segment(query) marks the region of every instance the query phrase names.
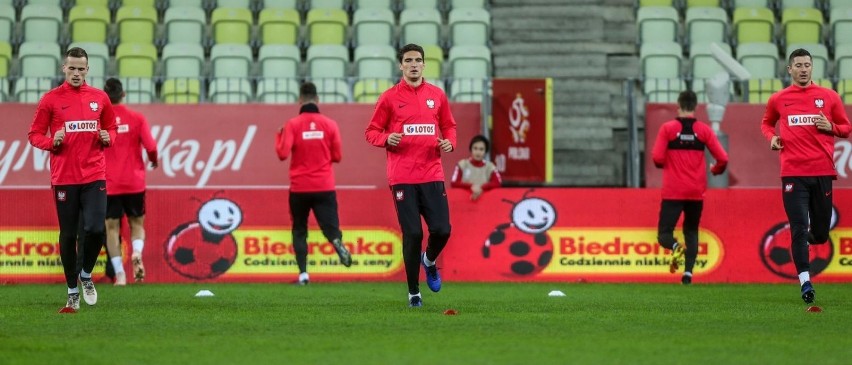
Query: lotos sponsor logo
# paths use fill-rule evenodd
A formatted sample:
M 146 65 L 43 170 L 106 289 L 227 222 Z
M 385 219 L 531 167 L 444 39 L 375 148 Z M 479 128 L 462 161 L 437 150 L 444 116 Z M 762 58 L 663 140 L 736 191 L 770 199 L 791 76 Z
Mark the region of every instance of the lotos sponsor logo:
M 302 138 L 303 140 L 322 139 L 324 138 L 324 132 L 322 131 L 306 131 L 302 132 Z
M 171 134 L 174 126 L 168 125 L 161 126 L 157 125 L 151 128 L 152 135 L 157 142 L 157 146 L 160 153 L 160 165 L 164 174 L 171 179 L 181 175 L 196 179 L 195 187 L 204 187 L 214 173 L 228 169 L 232 171 L 240 171 L 245 157 L 252 143 L 257 130 L 257 125 L 248 125 L 242 138 L 239 142 L 233 139 L 216 139 L 211 146 L 203 146 L 198 139 L 172 139 Z
M 656 241 L 656 229 L 647 228 L 629 229 L 615 227 L 611 228 L 567 229 L 554 228 L 549 231 L 556 244 L 553 263 L 544 270 L 543 274 L 589 273 L 626 274 L 651 274 L 670 275 L 668 268 L 671 261 L 670 250 L 662 248 Z M 704 273 L 711 271 L 720 265 L 723 255 L 723 247 L 719 238 L 712 232 L 700 228 L 698 254 L 693 272 Z M 677 241 L 683 242 L 682 236 Z
M 820 118 L 819 115 L 788 115 L 788 126 L 802 126 L 813 125 Z
M 435 129 L 435 125 L 431 124 L 407 124 L 403 126 L 403 130 L 406 135 L 435 135 L 436 133 Z
M 98 122 L 95 120 L 89 120 L 85 121 L 69 121 L 65 122 L 65 129 L 66 133 L 83 132 L 96 132 L 98 129 Z

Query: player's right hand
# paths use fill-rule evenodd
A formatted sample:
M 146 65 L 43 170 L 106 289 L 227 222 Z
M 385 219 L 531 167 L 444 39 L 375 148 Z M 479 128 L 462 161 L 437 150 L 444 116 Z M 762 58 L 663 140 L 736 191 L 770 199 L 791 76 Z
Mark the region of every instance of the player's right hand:
M 782 141 L 781 143 L 781 138 L 778 136 L 773 136 L 771 140 L 770 145 L 771 150 L 779 150 L 783 148 Z
M 65 132 L 64 129 L 62 129 L 54 133 L 53 140 L 53 147 L 57 147 L 62 144 L 62 140 L 63 141 L 65 136 Z
M 402 133 L 390 133 L 386 142 L 388 146 L 398 146 L 404 134 Z

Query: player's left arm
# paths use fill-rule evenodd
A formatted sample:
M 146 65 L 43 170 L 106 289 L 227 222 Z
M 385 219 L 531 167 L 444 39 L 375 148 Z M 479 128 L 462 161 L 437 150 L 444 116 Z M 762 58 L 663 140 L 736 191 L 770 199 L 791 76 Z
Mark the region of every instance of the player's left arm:
M 664 123 L 660 128 L 657 135 L 652 151 L 652 158 L 654 165 L 658 168 L 663 168 L 665 164 L 668 144 L 667 132 L 666 130 L 668 123 Z
M 711 173 L 714 175 L 718 175 L 724 172 L 728 163 L 728 156 L 713 130 L 707 125 L 702 123 L 701 125 L 703 130 L 702 134 L 705 135 L 707 140 L 704 142 L 716 162 L 711 167 Z
M 839 138 L 848 138 L 852 130 L 852 126 L 850 126 L 850 122 L 845 109 L 844 104 L 837 93 L 832 93 L 832 101 L 831 120 L 829 121 L 832 125 L 832 133 Z
M 289 120 L 284 126 L 276 135 L 276 143 L 275 147 L 277 155 L 281 161 L 285 161 L 289 156 L 293 147 L 294 139 L 292 128 L 292 124 Z
M 100 131 L 106 131 L 106 135 L 100 132 L 99 131 L 101 142 L 105 146 L 111 146 L 114 142 L 116 140 L 117 134 L 116 116 L 111 102 L 105 94 L 103 94 L 103 103 L 102 101 L 103 109 L 100 118 Z
M 330 149 L 331 160 L 333 163 L 337 163 L 341 162 L 342 158 L 342 142 L 340 134 L 339 129 L 336 123 L 330 123 L 331 142 Z
M 438 120 L 442 138 L 450 143 L 450 150 L 444 152 L 453 152 L 457 143 L 457 136 L 456 123 L 450 109 L 450 105 L 447 97 L 445 93 L 441 93 L 441 108 L 439 111 Z
M 137 114 L 139 119 L 140 125 L 140 139 L 143 147 L 146 151 L 148 159 L 154 169 L 158 166 L 158 152 L 156 144 L 151 132 L 150 127 L 148 123 L 146 118 L 141 114 Z

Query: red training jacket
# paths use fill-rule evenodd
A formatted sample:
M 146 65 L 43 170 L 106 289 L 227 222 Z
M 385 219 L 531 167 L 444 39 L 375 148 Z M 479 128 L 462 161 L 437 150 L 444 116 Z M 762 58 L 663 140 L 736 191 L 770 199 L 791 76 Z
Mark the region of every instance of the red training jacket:
M 424 81 L 417 88 L 411 87 L 404 79 L 380 95 L 369 124 L 365 132 L 366 140 L 374 146 L 385 148 L 387 153 L 387 174 L 390 185 L 403 184 L 415 184 L 445 180 L 441 160 L 441 152 L 437 139 L 441 138 L 448 139 L 455 150 L 456 142 L 456 123 L 451 113 L 449 103 L 445 93 L 439 88 Z M 390 133 L 405 133 L 398 146 L 387 146 L 386 142 Z
M 780 151 L 781 176 L 832 176 L 836 178 L 837 173 L 834 163 L 834 137 L 847 138 L 850 133 L 850 123 L 839 95 L 833 90 L 812 83 L 806 87 L 792 85 L 774 94 L 769 98 L 761 125 L 761 133 L 770 141 L 775 134 L 776 123 L 781 120 L 779 133 L 783 147 Z M 833 125 L 832 132 L 822 132 L 815 127 L 814 120 L 822 112 Z
M 39 102 L 28 136 L 30 143 L 35 147 L 50 152 L 51 185 L 83 184 L 106 179 L 105 174 L 104 146 L 99 138 L 99 130 L 107 130 L 112 144 L 116 138 L 115 115 L 108 96 L 101 90 L 90 86 L 85 83 L 78 88 L 74 88 L 66 82 L 46 93 Z M 53 148 L 53 134 L 60 129 L 65 129 L 66 136 L 58 147 Z
M 707 181 L 704 148 L 699 150 L 689 149 L 672 149 L 668 145 L 680 137 L 683 125 L 676 119 L 664 123 L 659 130 L 652 152 L 652 158 L 655 165 L 663 170 L 662 200 L 703 200 L 707 185 Z M 728 157 L 712 129 L 706 124 L 696 120 L 692 126 L 696 139 L 706 147 L 716 161 L 710 170 L 714 175 L 724 173 L 728 161 Z M 695 120 L 692 116 L 678 119 Z
M 113 106 L 116 117 L 117 137 L 112 146 L 104 152 L 106 161 L 107 195 L 113 195 L 142 193 L 146 188 L 145 177 L 147 168 L 140 152 L 144 147 L 149 161 L 157 161 L 158 157 L 157 147 L 150 130 L 148 123 L 143 115 L 130 109 L 123 105 L 119 104 Z
M 338 127 L 335 121 L 319 113 L 318 108 L 313 104 L 305 104 L 297 117 L 292 118 L 285 123 L 283 129 L 276 134 L 276 151 L 280 160 L 284 161 L 292 154 L 289 173 L 291 182 L 290 191 L 295 192 L 312 192 L 331 191 L 335 190 L 334 172 L 332 168 L 332 163 L 340 162 L 342 158 L 342 147 L 341 138 Z

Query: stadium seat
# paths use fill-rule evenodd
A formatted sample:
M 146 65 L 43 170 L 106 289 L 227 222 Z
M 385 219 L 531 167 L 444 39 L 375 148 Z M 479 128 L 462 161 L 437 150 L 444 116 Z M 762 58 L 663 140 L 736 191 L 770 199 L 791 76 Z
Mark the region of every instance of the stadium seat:
M 169 43 L 163 49 L 161 58 L 163 67 L 163 75 L 168 78 L 197 78 L 202 76 L 205 59 L 203 47 L 199 44 L 195 43 Z
M 64 3 L 63 0 L 27 0 L 22 2 L 27 4 L 28 5 L 32 5 L 34 4 L 39 5 L 49 5 L 51 6 L 62 7 Z
M 488 4 L 488 0 L 448 0 L 448 5 L 450 9 L 462 9 L 469 8 L 486 9 Z
M 715 42 L 718 43 L 727 43 L 728 25 L 728 19 L 727 14 L 724 9 L 717 7 L 693 7 L 686 10 L 685 28 L 687 44 Z
M 257 92 L 257 101 L 264 103 L 292 103 L 298 100 L 300 85 L 294 78 L 263 78 L 258 81 Z
M 748 80 L 748 94 L 747 99 L 748 103 L 757 104 L 765 104 L 773 93 L 783 89 L 783 84 L 781 80 L 776 78 L 763 78 L 761 79 L 752 79 Z
M 15 83 L 14 89 L 15 99 L 21 103 L 38 103 L 43 95 L 48 91 L 52 89 L 53 87 L 52 79 L 48 77 L 20 77 Z
M 400 44 L 403 45 L 412 43 L 419 44 L 432 44 L 439 45 L 443 44 L 441 36 L 442 21 L 440 12 L 436 9 L 406 9 L 401 12 L 399 21 L 400 37 Z
M 732 36 L 737 45 L 745 43 L 760 42 L 774 42 L 775 19 L 771 10 L 767 8 L 738 8 L 734 10 L 733 21 L 734 31 Z
M 685 0 L 685 7 L 687 10 L 692 8 L 699 7 L 721 7 L 721 0 Z
M 838 44 L 835 48 L 834 56 L 835 66 L 835 70 L 834 74 L 837 79 L 852 79 L 852 43 L 848 43 L 846 44 Z
M 182 7 L 193 7 L 202 9 L 205 8 L 205 0 L 168 0 L 169 8 Z
M 646 98 L 646 102 L 661 103 L 676 103 L 679 95 L 683 90 L 686 90 L 686 84 L 681 78 L 648 78 L 643 81 L 643 91 Z
M 749 43 L 747 44 L 740 44 L 736 49 L 736 59 L 741 63 L 744 68 L 750 72 L 752 78 L 757 79 L 769 79 L 778 77 L 778 72 L 779 52 L 777 46 L 773 43 Z
M 346 0 L 306 0 L 308 10 L 309 9 L 341 9 L 341 10 L 345 8 Z
M 848 8 L 836 8 L 831 10 L 829 24 L 831 28 L 830 29 L 831 44 L 836 47 L 838 45 L 848 43 L 852 43 L 852 7 Z
M 782 20 L 783 34 L 785 43 L 820 43 L 822 40 L 822 35 L 823 17 L 821 11 L 813 8 L 788 8 L 783 11 Z
M 814 0 L 780 0 L 780 8 L 783 12 L 788 9 L 799 8 L 816 8 L 817 6 Z
M 128 77 L 119 78 L 126 94 L 124 102 L 130 104 L 146 104 L 151 103 L 156 99 L 155 94 L 155 88 L 153 80 L 150 78 Z
M 299 39 L 300 19 L 298 11 L 294 9 L 268 8 L 261 11 L 259 15 L 258 25 L 260 33 L 260 40 L 262 45 L 273 44 L 280 44 L 295 45 Z
M 450 10 L 448 23 L 449 25 L 449 36 L 450 46 L 485 45 L 490 45 L 490 14 L 486 9 L 468 8 Z
M 440 46 L 433 44 L 420 45 L 423 47 L 425 55 L 425 66 L 423 70 L 423 77 L 432 82 L 438 81 L 443 75 L 442 73 L 444 60 L 444 54 L 443 50 Z M 395 58 L 395 61 L 398 65 L 399 60 Z
M 6 78 L 9 74 L 9 70 L 11 65 L 12 59 L 12 47 L 8 42 L 4 41 L 0 41 L 0 78 Z
M 253 94 L 250 82 L 244 78 L 216 78 L 211 81 L 208 92 L 208 101 L 221 104 L 237 104 L 250 102 Z
M 216 44 L 248 44 L 250 39 L 253 20 L 251 11 L 246 8 L 220 8 L 214 10 L 211 17 L 211 23 L 213 39 Z
M 299 70 L 301 62 L 299 48 L 293 45 L 279 45 L 265 45 L 260 47 L 258 59 L 260 74 L 263 78 L 295 78 L 300 74 Z
M 828 1 L 824 1 L 824 3 L 827 3 L 826 9 L 830 12 L 832 12 L 836 9 L 852 8 L 852 0 L 832 0 Z
M 357 78 L 370 78 L 393 79 L 397 73 L 396 50 L 389 45 L 366 45 L 355 48 L 354 60 L 356 71 Z
M 210 54 L 210 60 L 212 71 L 212 76 L 218 78 L 226 77 L 229 78 L 249 78 L 253 61 L 252 50 L 250 46 L 245 44 L 217 44 L 212 47 Z
M 317 89 L 317 94 L 321 103 L 345 103 L 351 101 L 350 94 L 349 85 L 345 80 L 337 78 L 312 78 L 310 81 L 316 85 Z
M 164 18 L 164 23 L 166 30 L 167 43 L 194 43 L 203 44 L 206 24 L 206 16 L 204 10 L 198 7 L 179 6 L 177 7 L 170 7 L 166 10 Z
M 439 0 L 402 0 L 402 6 L 403 10 L 416 9 L 424 9 L 429 10 L 433 9 L 438 10 L 439 6 Z
M 11 43 L 13 40 L 14 32 L 16 25 L 16 18 L 15 16 L 16 12 L 13 6 L 5 4 L 0 4 L 0 42 L 4 42 Z
M 98 7 L 92 6 L 79 5 L 72 7 L 69 13 L 69 22 L 71 34 L 71 40 L 74 42 L 92 42 L 105 43 L 107 40 L 109 23 L 111 23 L 110 16 L 110 10 L 106 7 Z
M 458 46 L 450 48 L 448 60 L 451 78 L 470 78 L 483 79 L 491 77 L 491 50 L 486 46 Z
M 680 24 L 679 15 L 674 7 L 648 6 L 644 7 L 640 7 L 637 14 L 637 25 L 639 33 L 638 44 L 643 44 L 646 42 L 661 42 L 678 41 L 678 31 Z
M 719 73 L 728 73 L 712 56 L 709 43 L 694 43 L 690 45 L 690 63 L 688 75 L 693 79 L 692 90 L 696 93 L 698 100 L 702 102 L 706 101 L 704 89 L 705 89 L 705 80 L 714 76 Z M 721 42 L 718 46 L 726 53 L 732 55 L 731 47 L 727 44 Z M 731 93 L 733 96 L 733 88 Z
M 354 12 L 353 21 L 353 42 L 355 46 L 370 45 L 395 45 L 394 40 L 395 19 L 392 11 L 386 8 L 362 8 Z
M 393 0 L 352 0 L 352 6 L 355 11 L 363 9 L 380 9 L 393 10 L 396 2 Z
M 153 78 L 158 58 L 156 47 L 152 44 L 123 43 L 118 45 L 115 56 L 117 74 L 121 77 L 144 78 Z
M 347 30 L 349 25 L 346 11 L 339 9 L 333 9 L 328 8 L 324 9 L 313 9 L 308 12 L 306 21 L 307 29 L 307 36 L 310 45 L 344 45 L 346 41 Z
M 56 76 L 61 72 L 60 67 L 62 64 L 60 57 L 61 51 L 58 43 L 48 42 L 25 42 L 20 45 L 18 53 L 18 59 L 20 72 L 20 76 L 25 77 L 38 77 L 51 78 Z
M 487 81 L 487 79 L 468 78 L 454 78 L 450 85 L 450 91 L 448 96 L 451 101 L 458 102 L 479 102 L 481 103 L 489 88 L 484 85 Z
M 680 45 L 675 42 L 650 42 L 642 44 L 640 50 L 641 78 L 666 78 L 664 79 L 678 78 L 681 76 L 682 52 Z
M 158 0 L 124 0 L 120 2 L 119 10 L 121 7 L 136 8 L 134 7 L 148 8 L 150 7 L 157 8 L 158 4 Z
M 308 48 L 306 61 L 307 63 L 307 75 L 311 78 L 343 78 L 347 76 L 347 71 L 349 63 L 349 56 L 348 49 L 342 45 L 315 45 Z
M 829 74 L 828 69 L 830 60 L 828 51 L 826 46 L 820 43 L 814 44 L 788 44 L 782 60 L 786 63 L 792 51 L 801 48 L 807 50 L 811 55 L 813 68 L 812 69 L 812 77 L 815 79 L 822 79 L 827 78 Z
M 250 0 L 215 0 L 217 9 L 222 8 L 237 8 L 249 10 L 252 4 Z
M 9 80 L 4 77 L 0 77 L 0 103 L 5 102 L 11 101 L 11 97 L 9 87 Z
M 817 85 L 827 88 L 831 89 L 835 89 L 833 83 L 831 79 L 812 79 L 812 82 Z
M 361 79 L 354 84 L 353 91 L 353 97 L 355 102 L 362 103 L 374 103 L 382 93 L 392 87 L 393 83 L 385 79 Z
M 109 48 L 105 43 L 83 42 L 76 42 L 68 45 L 68 48 L 77 47 L 84 49 L 88 56 L 88 64 L 89 68 L 87 77 L 104 77 L 111 74 L 110 70 L 108 69 L 110 57 Z M 100 85 L 97 87 L 101 88 L 104 85 Z
M 180 78 L 171 78 L 165 80 L 163 83 L 161 93 L 163 101 L 167 104 L 194 104 L 199 102 L 201 93 L 200 80 L 196 79 Z
M 260 2 L 262 5 L 261 9 L 298 9 L 298 0 L 261 0 Z
M 731 4 L 731 8 L 735 10 L 741 8 L 770 8 L 775 0 L 730 0 Z
M 74 5 L 74 6 L 93 7 L 99 7 L 108 8 L 109 6 L 110 1 L 108 0 L 75 0 Z
M 29 4 L 23 8 L 20 19 L 23 31 L 23 42 L 58 42 L 63 22 L 63 16 L 62 9 L 57 6 L 37 4 Z
M 844 79 L 838 80 L 837 87 L 837 91 L 840 96 L 845 104 L 852 104 L 852 79 Z
M 154 7 L 130 6 L 125 5 L 118 9 L 116 16 L 119 43 L 154 43 L 156 35 L 158 20 L 157 11 Z
M 656 6 L 665 6 L 670 7 L 675 5 L 673 0 L 639 0 L 639 7 Z

